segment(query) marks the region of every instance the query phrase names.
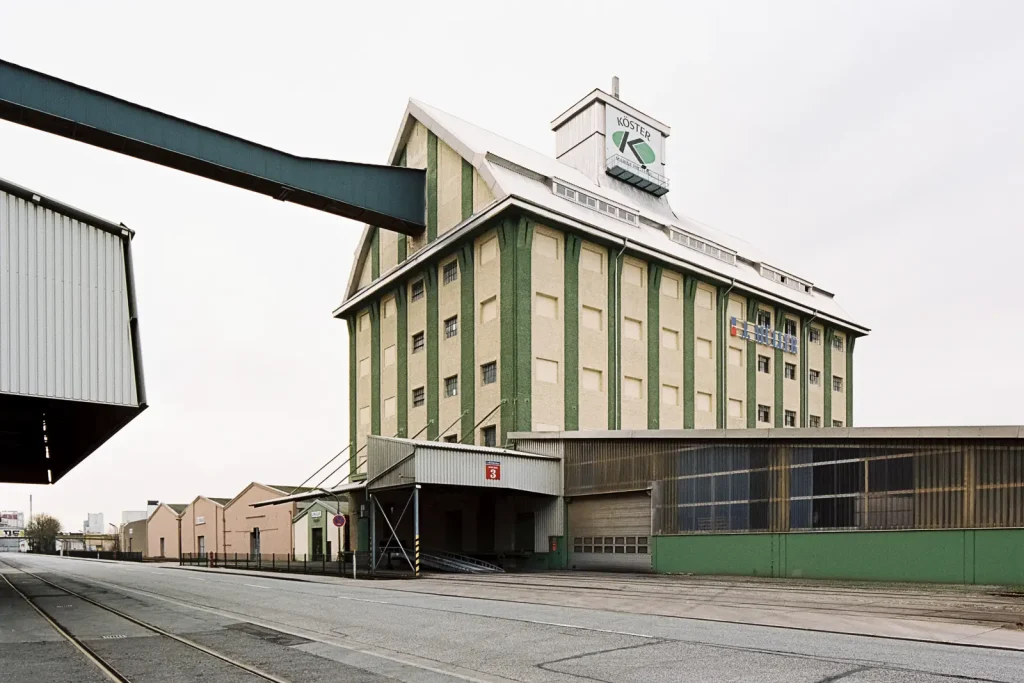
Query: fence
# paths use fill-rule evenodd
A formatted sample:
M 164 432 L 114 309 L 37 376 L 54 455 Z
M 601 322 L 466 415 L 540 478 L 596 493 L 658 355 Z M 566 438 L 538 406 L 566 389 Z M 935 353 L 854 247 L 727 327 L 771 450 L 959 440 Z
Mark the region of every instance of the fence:
M 96 559 L 139 562 L 143 561 L 143 552 L 100 551 L 80 550 L 65 550 L 61 553 L 54 551 L 48 550 L 44 552 L 33 550 L 33 554 L 58 555 L 74 558 Z
M 368 571 L 370 562 L 369 553 L 359 553 L 345 552 L 332 559 L 328 559 L 325 555 L 316 556 L 284 554 L 254 554 L 226 553 L 183 554 L 179 562 L 180 566 L 199 566 L 217 568 L 244 569 L 260 571 L 319 575 L 352 576 L 354 571 L 360 575 Z

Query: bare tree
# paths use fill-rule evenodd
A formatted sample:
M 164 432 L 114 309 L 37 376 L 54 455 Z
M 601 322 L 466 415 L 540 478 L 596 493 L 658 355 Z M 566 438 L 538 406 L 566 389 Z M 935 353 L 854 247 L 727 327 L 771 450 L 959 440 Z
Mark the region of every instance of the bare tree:
M 25 535 L 28 540 L 33 551 L 38 552 L 52 552 L 55 548 L 55 541 L 62 530 L 62 526 L 58 518 L 42 513 L 34 516 L 25 529 Z

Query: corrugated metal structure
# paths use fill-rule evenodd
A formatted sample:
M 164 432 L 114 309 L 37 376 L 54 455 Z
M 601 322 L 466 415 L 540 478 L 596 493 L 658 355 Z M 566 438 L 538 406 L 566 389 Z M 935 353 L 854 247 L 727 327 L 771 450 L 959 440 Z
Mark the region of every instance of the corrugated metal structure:
M 0 435 L 5 453 L 12 456 L 0 476 L 5 482 L 44 483 L 56 481 L 146 407 L 132 269 L 130 230 L 47 198 L 28 189 L 0 180 L 0 423 Z

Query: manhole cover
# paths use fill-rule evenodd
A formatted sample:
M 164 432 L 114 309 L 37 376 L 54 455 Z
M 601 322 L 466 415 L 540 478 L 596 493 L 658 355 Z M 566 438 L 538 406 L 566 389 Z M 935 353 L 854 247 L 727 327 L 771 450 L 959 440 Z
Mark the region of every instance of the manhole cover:
M 104 635 L 103 634 L 102 639 L 124 639 L 128 637 L 126 634 L 117 634 L 115 635 Z

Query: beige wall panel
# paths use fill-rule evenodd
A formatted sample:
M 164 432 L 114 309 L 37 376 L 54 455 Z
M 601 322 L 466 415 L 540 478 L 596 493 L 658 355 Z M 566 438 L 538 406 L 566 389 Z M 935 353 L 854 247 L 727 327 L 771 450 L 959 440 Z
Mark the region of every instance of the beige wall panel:
M 581 308 L 585 306 L 601 311 L 600 330 L 583 326 L 583 315 L 580 316 L 579 345 L 580 388 L 579 405 L 579 430 L 608 429 L 608 379 L 607 375 L 608 361 L 608 254 L 605 248 L 589 242 L 583 242 L 581 248 L 579 275 L 579 300 Z M 586 389 L 584 369 L 590 369 L 600 373 L 600 389 Z
M 832 353 L 832 370 L 833 376 L 843 377 L 841 392 L 832 391 L 832 419 L 840 421 L 844 427 L 848 426 L 846 422 L 846 411 L 848 386 L 846 375 L 846 354 L 848 350 L 847 335 L 838 331 L 833 334 L 843 340 L 843 350 L 839 351 L 832 347 L 828 350 Z M 831 391 L 832 387 L 830 382 L 826 389 Z M 824 426 L 833 426 L 829 424 Z
M 478 237 L 474 243 L 475 328 L 471 333 L 475 334 L 474 349 L 476 356 L 474 367 L 475 378 L 465 380 L 476 382 L 475 397 L 475 422 L 481 422 L 473 439 L 466 439 L 464 443 L 482 443 L 480 432 L 484 427 L 494 425 L 500 434 L 500 410 L 496 409 L 500 402 L 501 373 L 500 360 L 500 306 L 496 305 L 500 291 L 500 258 L 496 230 L 491 230 Z M 496 382 L 486 385 L 482 385 L 481 366 L 492 361 L 497 363 Z M 483 303 L 494 300 L 494 317 L 490 320 L 484 320 L 482 314 Z
M 767 405 L 770 409 L 770 419 L 768 424 L 758 423 L 757 427 L 765 427 L 774 426 L 776 413 L 781 408 L 774 405 L 775 375 L 780 369 L 776 368 L 774 347 L 761 344 L 754 344 L 755 359 L 752 359 L 755 364 L 756 392 L 756 400 L 758 405 Z M 768 358 L 769 373 L 762 372 L 758 366 L 758 359 L 763 356 Z
M 161 505 L 148 520 L 147 527 L 147 544 L 146 557 L 154 558 L 161 557 L 160 548 L 160 539 L 164 538 L 164 557 L 173 558 L 178 558 L 178 521 L 177 516 L 172 509 L 165 505 Z
M 564 428 L 564 307 L 564 234 L 538 224 L 534 229 L 534 244 L 531 250 L 531 301 L 535 303 L 539 295 L 557 299 L 555 318 L 539 315 L 536 307 L 531 305 L 532 333 L 531 341 L 533 361 L 531 389 L 532 425 L 534 429 L 556 427 L 560 430 Z M 558 367 L 553 367 L 544 361 L 549 361 Z M 555 370 L 553 378 L 550 370 Z
M 357 362 L 356 379 L 357 426 L 356 443 L 357 451 L 356 458 L 358 466 L 357 472 L 366 472 L 365 463 L 366 451 L 364 447 L 372 427 L 371 423 L 372 413 L 371 407 L 372 364 L 370 360 L 371 354 L 372 327 L 370 309 L 365 307 L 356 314 L 356 358 Z
M 380 246 L 380 273 L 383 274 L 396 266 L 398 262 L 398 233 L 381 229 L 379 238 Z
M 621 429 L 647 429 L 647 336 L 650 332 L 647 317 L 647 288 L 648 284 L 647 262 L 631 257 L 624 257 L 623 262 L 623 276 L 621 280 L 621 315 L 620 320 L 621 340 L 621 377 L 640 379 L 640 395 L 638 398 L 627 395 L 625 379 L 621 398 Z M 639 339 L 629 335 L 629 328 L 637 326 L 632 321 L 639 321 Z
M 250 552 L 250 536 L 254 528 L 260 528 L 260 554 L 267 555 L 275 554 L 280 555 L 293 553 L 292 526 L 291 521 L 296 511 L 295 504 L 276 505 L 257 508 L 252 507 L 252 504 L 281 496 L 281 492 L 256 483 L 224 508 L 225 544 L 223 552 L 245 554 Z
M 808 416 L 816 416 L 821 420 L 821 427 L 830 426 L 824 424 L 824 355 L 824 331 L 821 325 L 811 323 L 810 329 L 817 329 L 819 336 L 817 342 L 809 342 L 807 351 L 808 365 L 808 370 L 817 370 L 820 374 L 819 385 L 808 384 Z
M 735 416 L 735 409 L 729 409 L 736 404 L 726 403 L 726 426 L 731 429 L 746 428 L 747 424 L 746 410 L 756 410 L 756 406 L 747 406 L 746 388 L 747 342 L 727 334 L 726 339 L 727 350 L 726 365 L 727 399 L 740 402 L 740 414 Z M 738 321 L 744 321 L 747 302 L 745 297 L 730 293 L 727 314 L 726 325 L 730 325 L 731 318 L 736 317 Z M 738 357 L 739 365 L 734 364 Z
M 797 354 L 783 352 L 783 362 L 795 364 L 797 380 L 786 379 L 783 373 L 783 409 L 796 412 L 796 426 L 801 426 L 800 403 L 800 384 L 799 379 L 802 375 L 803 370 L 801 367 L 799 349 Z M 797 338 L 802 340 L 802 326 L 798 316 L 788 314 L 787 319 L 792 321 L 796 324 Z M 778 370 L 784 373 L 784 367 Z
M 406 146 L 406 167 L 410 168 L 427 169 L 427 146 L 428 132 L 425 126 L 417 121 L 414 125 Z M 426 231 L 422 231 L 417 237 L 410 236 L 407 241 L 407 252 L 409 257 L 426 245 L 427 238 Z
M 473 333 L 469 330 L 464 330 L 461 324 L 460 308 L 461 272 L 452 283 L 444 284 L 443 274 L 444 266 L 452 262 L 458 267 L 456 256 L 446 257 L 437 267 L 438 297 L 438 306 L 439 318 L 435 323 L 438 327 L 439 359 L 438 396 L 440 403 L 438 432 L 440 436 L 453 435 L 461 436 L 461 400 L 458 393 L 450 398 L 445 396 L 445 379 L 452 376 L 457 377 L 459 394 L 462 390 L 461 365 L 461 334 Z M 454 317 L 458 324 L 458 332 L 454 337 L 445 338 L 445 321 Z
M 717 337 L 716 330 L 716 299 L 715 288 L 702 282 L 698 282 L 694 310 L 694 326 L 696 342 L 695 347 L 695 392 L 710 394 L 712 398 L 709 411 L 703 411 L 698 403 L 695 412 L 695 429 L 713 429 L 717 426 L 716 409 L 716 387 L 717 379 L 716 354 Z M 701 350 L 707 346 L 701 340 L 710 341 L 710 358 Z
M 462 160 L 459 154 L 442 141 L 438 139 L 438 221 L 437 232 L 439 236 L 456 226 L 461 220 L 461 194 Z
M 475 215 L 494 201 L 494 195 L 490 188 L 478 172 L 474 168 L 473 175 L 473 186 L 474 190 L 473 201 L 473 211 Z
M 368 250 L 367 256 L 363 263 L 358 282 L 358 289 L 361 290 L 369 286 L 372 281 L 372 253 Z
M 660 429 L 683 429 L 684 364 L 683 333 L 684 296 L 683 275 L 665 270 L 662 275 L 662 282 L 659 306 L 660 330 L 651 330 L 650 334 L 659 334 L 659 362 L 660 384 L 678 388 L 678 400 L 676 405 L 669 404 L 664 396 L 660 403 Z M 668 335 L 663 334 L 664 329 L 671 331 Z M 666 341 L 671 342 L 667 347 Z
M 426 293 L 416 301 L 412 301 L 412 283 L 420 280 L 423 276 L 417 276 L 406 282 L 406 299 L 408 307 L 407 319 L 408 337 L 407 343 L 408 361 L 408 431 L 409 437 L 426 438 L 427 411 L 426 402 L 418 407 L 414 407 L 413 400 L 414 389 L 422 387 L 426 393 L 426 360 L 427 356 L 426 347 L 418 353 L 413 353 L 413 338 L 416 333 L 423 332 L 426 338 Z
M 380 398 L 381 434 L 385 436 L 397 436 L 397 409 L 390 417 L 385 409 L 385 405 L 396 406 L 397 378 L 397 306 L 394 294 L 389 294 L 383 298 L 381 306 L 380 338 L 381 340 L 380 349 L 376 350 L 380 355 L 381 383 Z
M 199 553 L 199 537 L 205 537 L 205 553 L 223 553 L 224 530 L 223 507 L 208 499 L 200 497 L 187 507 L 182 516 L 182 553 Z

